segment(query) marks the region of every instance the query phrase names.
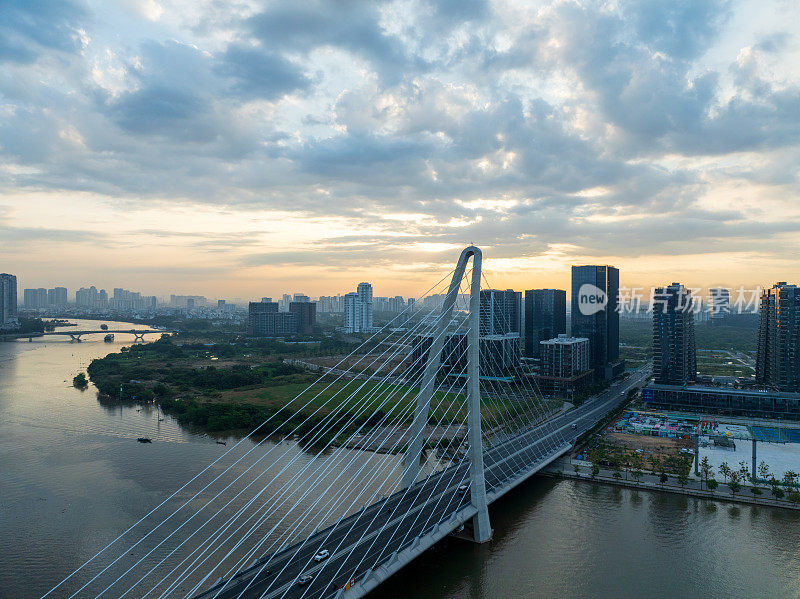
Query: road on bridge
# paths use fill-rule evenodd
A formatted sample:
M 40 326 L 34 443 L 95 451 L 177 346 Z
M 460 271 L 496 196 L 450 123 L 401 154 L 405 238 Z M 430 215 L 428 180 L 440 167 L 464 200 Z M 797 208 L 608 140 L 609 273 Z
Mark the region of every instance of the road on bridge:
M 455 512 L 471 509 L 469 492 L 460 496 L 457 488 L 469 480 L 469 461 L 465 461 L 427 477 L 406 490 L 402 490 L 276 554 L 266 557 L 251 567 L 237 574 L 224 590 L 219 590 L 223 583 L 219 583 L 201 595 L 197 599 L 273 598 L 332 597 L 350 580 L 355 580 L 391 558 L 394 552 L 401 550 L 438 523 L 448 519 Z M 508 482 L 529 472 L 532 464 L 542 467 L 563 454 L 559 441 L 570 441 L 591 428 L 624 400 L 629 390 L 644 383 L 650 374 L 649 367 L 645 366 L 623 381 L 615 383 L 607 390 L 575 408 L 487 450 L 484 456 L 487 493 L 490 499 L 514 486 Z M 325 562 L 317 563 L 313 560 L 315 553 L 325 548 L 332 554 Z M 304 574 L 313 575 L 313 581 L 306 587 L 297 586 L 297 579 Z M 571 427 L 574 422 L 578 426 L 575 431 Z

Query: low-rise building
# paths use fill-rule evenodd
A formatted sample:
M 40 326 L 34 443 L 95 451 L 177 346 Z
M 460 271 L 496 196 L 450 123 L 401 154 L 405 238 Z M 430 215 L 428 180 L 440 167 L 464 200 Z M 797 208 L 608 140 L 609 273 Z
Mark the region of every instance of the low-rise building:
M 642 402 L 650 409 L 685 411 L 706 414 L 735 415 L 748 417 L 800 419 L 800 393 L 783 392 L 761 389 L 739 389 L 731 387 L 713 387 L 697 385 L 675 385 L 651 384 L 642 389 Z

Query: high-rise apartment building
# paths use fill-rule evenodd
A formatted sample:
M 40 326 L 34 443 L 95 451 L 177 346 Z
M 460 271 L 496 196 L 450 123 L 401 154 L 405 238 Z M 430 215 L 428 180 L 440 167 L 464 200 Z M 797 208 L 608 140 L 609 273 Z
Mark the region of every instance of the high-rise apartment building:
M 52 307 L 65 307 L 68 302 L 68 290 L 64 287 L 57 287 L 48 290 L 48 305 Z
M 108 307 L 114 310 L 126 312 L 144 310 L 154 310 L 157 306 L 157 298 L 154 296 L 142 296 L 140 292 L 131 291 L 121 288 L 114 288 L 113 295 L 108 301 Z M 186 299 L 186 308 L 195 307 L 198 296 L 188 296 Z M 171 296 L 171 302 L 173 298 L 177 298 L 180 296 Z
M 23 289 L 23 302 L 26 309 L 43 309 L 48 307 L 48 290 L 44 288 Z
M 360 328 L 361 318 L 361 307 L 358 298 L 358 294 L 354 292 L 351 292 L 344 295 L 343 299 L 344 307 L 344 328 L 346 333 L 352 333 L 361 332 Z
M 624 371 L 624 362 L 619 361 L 619 313 L 617 307 L 619 288 L 619 270 L 611 266 L 586 265 L 572 267 L 571 314 L 571 333 L 573 337 L 584 337 L 589 339 L 590 347 L 590 366 L 594 370 L 596 378 L 610 379 Z
M 345 327 L 345 331 L 349 333 L 363 333 L 373 331 L 373 292 L 371 284 L 363 282 L 358 284 L 356 293 L 349 293 L 344 296 Z
M 340 313 L 344 311 L 343 298 L 340 294 L 335 296 L 319 296 L 318 309 L 320 312 L 331 313 Z
M 388 311 L 394 313 L 399 313 L 403 312 L 406 308 L 406 304 L 405 299 L 401 296 L 397 296 L 388 299 Z
M 289 312 L 295 315 L 296 327 L 296 333 L 304 335 L 313 334 L 316 324 L 316 303 L 307 301 L 292 301 L 289 306 Z
M 526 356 L 536 358 L 540 357 L 540 342 L 555 338 L 562 334 L 566 334 L 566 291 L 557 289 L 536 289 L 525 291 L 524 316 L 524 352 Z
M 683 385 L 696 380 L 697 365 L 694 324 L 693 298 L 691 292 L 679 283 L 673 283 L 667 287 L 656 288 L 653 298 L 653 369 L 654 381 L 658 384 Z
M 89 288 L 83 288 L 83 287 L 76 291 L 76 305 L 80 307 L 97 308 L 107 308 L 108 297 L 107 292 L 103 289 L 98 291 L 94 285 Z
M 780 282 L 771 288 L 763 291 L 760 300 L 759 326 L 756 365 L 756 382 L 779 391 L 790 392 L 800 392 L 800 287 Z
M 288 294 L 283 294 L 281 299 L 278 301 L 280 310 L 283 311 L 288 311 L 288 307 L 292 300 L 292 296 Z
M 297 329 L 296 320 L 296 315 L 292 313 L 279 311 L 279 304 L 276 302 L 265 302 L 250 302 L 248 308 L 247 334 L 254 336 L 271 336 L 289 334 L 295 334 Z
M 568 379 L 589 370 L 589 340 L 585 338 L 579 338 L 569 337 L 565 334 L 560 334 L 555 338 L 540 341 L 540 353 L 542 360 L 540 374 L 547 376 Z
M 17 308 L 17 276 L 6 273 L 0 273 L 0 329 L 5 329 L 14 328 L 18 325 Z
M 541 360 L 541 365 L 536 379 L 543 392 L 552 393 L 569 397 L 578 389 L 590 383 L 592 379 L 592 373 L 590 369 L 590 352 L 588 339 L 569 337 L 565 334 L 559 334 L 557 337 L 540 341 L 539 355 Z

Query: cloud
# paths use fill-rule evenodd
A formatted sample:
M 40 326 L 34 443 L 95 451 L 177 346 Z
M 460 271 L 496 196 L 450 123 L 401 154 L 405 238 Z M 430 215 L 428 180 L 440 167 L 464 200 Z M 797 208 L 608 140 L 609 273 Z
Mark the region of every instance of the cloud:
M 311 79 L 301 73 L 299 68 L 277 53 L 267 52 L 260 49 L 238 45 L 229 45 L 217 67 L 217 72 L 234 78 L 236 82 L 231 91 L 246 98 L 257 97 L 273 100 L 293 92 L 308 90 L 312 83 Z
M 381 76 L 390 82 L 396 82 L 410 71 L 417 71 L 425 67 L 425 60 L 409 53 L 399 38 L 385 30 L 381 23 L 381 9 L 386 3 L 381 1 L 351 0 L 334 3 L 317 0 L 299 3 L 286 0 L 280 0 L 269 4 L 266 9 L 248 18 L 246 23 L 249 33 L 268 47 L 276 47 L 286 51 L 306 54 L 319 47 L 337 47 L 352 53 L 371 63 Z
M 0 8 L 0 152 L 3 189 L 17 194 L 91 192 L 121 213 L 163 205 L 223 207 L 245 223 L 255 214 L 278 210 L 319 221 L 345 219 L 354 236 L 331 232 L 320 241 L 301 230 L 287 248 L 265 236 L 131 232 L 131 238 L 157 235 L 172 245 L 232 256 L 239 266 L 390 263 L 408 254 L 421 263 L 436 262 L 438 254 L 421 250 L 421 243 L 452 245 L 475 241 L 492 247 L 493 255 L 509 258 L 540 255 L 565 244 L 586 255 L 641 255 L 651 252 L 724 252 L 796 234 L 799 216 L 791 205 L 800 192 L 796 163 L 800 150 L 800 81 L 795 69 L 798 28 L 784 17 L 744 32 L 729 26 L 743 11 L 740 2 L 543 2 L 360 2 L 273 2 L 222 9 L 218 3 L 165 3 L 157 22 L 111 5 L 96 13 L 78 1 L 31 3 L 5 2 Z M 719 190 L 733 188 L 743 205 L 769 193 L 780 216 L 748 215 L 726 204 Z M 5 237 L 36 235 L 34 222 Z M 280 220 L 262 228 L 281 231 Z
M 106 236 L 98 236 L 95 232 L 41 227 L 19 227 L 0 224 L 0 247 L 7 251 L 11 251 L 24 244 L 49 242 L 60 243 L 65 242 L 69 243 L 102 242 Z
M 19 63 L 31 63 L 49 49 L 64 52 L 76 52 L 82 46 L 77 30 L 87 17 L 87 12 L 82 3 L 68 0 L 41 0 L 37 2 L 26 0 L 4 0 L 0 5 L 0 60 Z

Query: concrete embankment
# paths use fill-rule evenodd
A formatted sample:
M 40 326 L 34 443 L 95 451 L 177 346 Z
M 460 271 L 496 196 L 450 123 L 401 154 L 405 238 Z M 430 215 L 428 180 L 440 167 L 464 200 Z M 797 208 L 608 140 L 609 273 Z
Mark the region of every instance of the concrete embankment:
M 613 471 L 601 468 L 598 474 L 593 478 L 590 473 L 591 467 L 591 462 L 574 460 L 569 458 L 562 458 L 539 472 L 540 475 L 553 477 L 564 478 L 658 492 L 667 492 L 702 498 L 770 507 L 777 507 L 792 510 L 800 510 L 800 504 L 796 504 L 783 499 L 775 499 L 770 496 L 770 487 L 766 485 L 758 487 L 762 490 L 762 496 L 752 496 L 749 485 L 743 485 L 740 491 L 733 495 L 725 483 L 721 482 L 714 492 L 701 488 L 700 481 L 696 479 L 690 479 L 685 486 L 680 486 L 674 477 L 670 477 L 669 481 L 663 484 L 653 474 L 643 474 L 639 480 L 633 480 L 628 473 L 628 479 L 613 477 Z M 578 465 L 578 472 L 573 468 Z

